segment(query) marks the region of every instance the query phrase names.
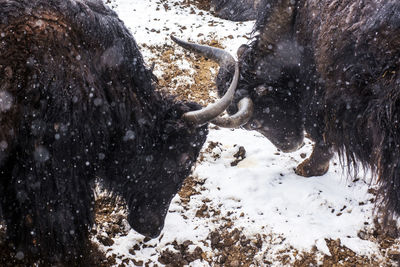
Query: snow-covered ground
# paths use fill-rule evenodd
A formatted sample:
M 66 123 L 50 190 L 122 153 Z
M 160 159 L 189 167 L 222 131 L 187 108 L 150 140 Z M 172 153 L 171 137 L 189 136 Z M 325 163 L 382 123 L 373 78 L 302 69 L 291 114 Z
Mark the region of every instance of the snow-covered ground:
M 117 254 L 117 264 L 126 259 L 125 263 L 135 267 L 133 259 L 137 262 L 143 261 L 151 266 L 162 265 L 158 260 L 160 253 L 167 248 L 172 251 L 177 251 L 172 244 L 191 240 L 189 249 L 200 247 L 204 254 L 201 258 L 191 262 L 189 266 L 211 266 L 215 257 L 215 251 L 211 245 L 209 236 L 211 232 L 237 228 L 247 239 L 255 241 L 261 236 L 262 245 L 252 259 L 254 267 L 268 265 L 279 266 L 283 263 L 276 258 L 285 251 L 306 252 L 316 248 L 316 254 L 322 256 L 331 254 L 326 240 L 340 240 L 341 245 L 345 246 L 357 254 L 377 258 L 385 256 L 377 243 L 361 237 L 360 231 L 368 231 L 374 227 L 373 199 L 376 197 L 368 191 L 370 175 L 361 172 L 357 178 L 346 176 L 344 169 L 337 158 L 333 159 L 328 173 L 321 177 L 304 178 L 295 174 L 294 169 L 303 159 L 311 153 L 312 145 L 308 140 L 299 151 L 288 154 L 279 152 L 267 139 L 256 132 L 241 130 L 217 129 L 211 125 L 208 139 L 203 149 L 203 154 L 193 171 L 195 194 L 191 195 L 189 202 L 184 203 L 178 194 L 173 200 L 160 238 L 148 241 L 146 246 L 134 252 L 134 256 L 129 252 L 131 248 L 144 241 L 142 236 L 131 229 L 127 235 L 114 238 L 114 244 L 110 247 L 102 247 L 108 255 Z M 240 45 L 247 42 L 254 22 L 237 23 L 219 19 L 193 6 L 185 6 L 182 0 L 156 1 L 114 0 L 107 4 L 114 9 L 132 32 L 147 61 L 156 57 L 146 47 L 150 45 L 174 45 L 169 37 L 172 33 L 181 38 L 196 41 L 207 41 L 211 35 L 233 54 Z M 240 147 L 246 150 L 246 157 L 235 166 L 231 166 Z M 297 256 L 289 253 L 290 261 L 293 262 Z M 162 70 L 156 68 L 156 75 L 160 75 Z M 176 46 L 176 51 L 182 51 Z

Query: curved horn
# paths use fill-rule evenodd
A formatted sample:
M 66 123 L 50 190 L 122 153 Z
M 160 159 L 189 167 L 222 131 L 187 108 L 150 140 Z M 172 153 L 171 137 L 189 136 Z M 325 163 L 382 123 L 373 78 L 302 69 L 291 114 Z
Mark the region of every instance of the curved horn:
M 235 62 L 235 73 L 229 88 L 223 97 L 215 103 L 209 105 L 205 108 L 199 110 L 188 112 L 183 114 L 182 118 L 194 124 L 199 125 L 206 123 L 215 118 L 225 111 L 232 101 L 238 83 L 239 75 L 239 67 L 237 62 Z
M 221 67 L 226 67 L 226 66 L 235 64 L 236 61 L 229 53 L 222 49 L 214 47 L 192 43 L 187 42 L 175 37 L 175 36 L 171 35 L 171 39 L 180 46 L 190 51 L 201 55 L 212 60 L 217 62 Z
M 237 62 L 229 53 L 222 49 L 214 47 L 187 42 L 175 37 L 176 36 L 171 35 L 171 39 L 179 45 L 188 50 L 199 54 L 212 60 L 217 62 L 220 66 L 220 68 L 227 68 L 233 65 L 235 66 L 235 73 L 230 86 L 224 96 L 217 102 L 208 106 L 203 109 L 186 113 L 183 116 L 183 118 L 195 124 L 200 125 L 212 120 L 215 119 L 215 124 L 224 127 L 238 127 L 247 122 L 252 114 L 252 102 L 248 99 L 243 101 L 242 108 L 239 107 L 240 113 L 225 118 L 215 118 L 218 116 L 231 104 L 237 85 L 239 77 L 239 67 Z
M 236 128 L 241 126 L 247 123 L 250 119 L 253 113 L 254 107 L 253 108 L 253 103 L 251 99 L 247 97 L 241 99 L 238 103 L 238 111 L 234 114 L 230 116 L 224 117 L 217 117 L 210 122 L 218 126 L 226 128 Z

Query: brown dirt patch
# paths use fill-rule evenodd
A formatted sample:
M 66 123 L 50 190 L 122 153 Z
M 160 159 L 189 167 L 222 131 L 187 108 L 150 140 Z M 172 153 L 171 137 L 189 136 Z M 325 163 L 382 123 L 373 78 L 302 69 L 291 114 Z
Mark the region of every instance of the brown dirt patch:
M 262 247 L 262 237 L 259 235 L 252 239 L 247 238 L 242 232 L 241 229 L 236 228 L 232 229 L 232 224 L 228 223 L 215 230 L 210 233 L 204 243 L 206 246 L 210 246 L 213 251 L 212 258 L 198 246 L 189 250 L 189 246 L 194 244 L 188 240 L 180 244 L 176 242 L 171 243 L 176 251 L 168 249 L 162 251 L 158 261 L 170 267 L 175 267 L 187 265 L 189 263 L 199 259 L 204 262 L 216 267 L 222 266 L 237 267 L 248 267 L 255 263 L 254 258 L 256 254 Z
M 245 159 L 246 157 L 246 151 L 244 147 L 242 146 L 238 146 L 238 151 L 233 155 L 235 159 L 235 160 L 231 162 L 231 166 L 237 166 L 239 162 Z
M 263 242 L 261 235 L 257 235 L 255 238 L 250 239 L 241 232 L 243 231 L 237 228 L 231 229 L 229 224 L 223 226 L 219 229 L 214 231 L 209 234 L 208 238 L 211 243 L 211 248 L 217 251 L 214 261 L 214 263 L 217 263 L 221 266 L 229 266 L 236 267 L 242 266 L 247 267 L 255 264 L 254 259 L 256 254 L 261 250 Z
M 202 260 L 206 260 L 206 256 L 202 249 L 198 246 L 190 253 L 189 246 L 194 244 L 188 240 L 180 244 L 178 244 L 175 240 L 172 244 L 175 251 L 168 249 L 162 251 L 160 256 L 157 261 L 169 267 L 178 267 L 186 265 L 198 259 Z
M 191 5 L 195 6 L 200 9 L 207 11 L 211 11 L 210 10 L 211 5 L 210 4 L 211 0 L 182 0 L 182 2 L 178 4 L 186 8 L 191 6 Z M 169 0 L 160 0 L 161 5 L 167 10 L 171 7 L 169 7 L 170 3 L 167 1 Z M 111 0 L 107 0 L 108 3 Z
M 336 266 L 350 267 L 355 266 L 391 266 L 386 264 L 388 263 L 378 261 L 378 260 L 371 257 L 357 255 L 356 253 L 346 247 L 342 245 L 340 240 L 335 240 L 327 239 L 325 240 L 331 254 L 332 256 L 324 255 L 322 259 L 322 264 L 317 265 L 327 267 Z M 292 265 L 296 267 L 309 266 L 313 266 L 318 264 L 316 255 L 318 252 L 316 248 L 312 248 L 314 249 L 309 253 L 301 253 L 298 258 Z
M 126 223 L 126 207 L 124 203 L 118 198 L 113 197 L 106 194 L 102 194 L 95 202 L 95 221 L 97 228 L 91 232 L 99 237 L 99 241 L 104 245 L 109 246 L 113 244 L 112 238 L 119 236 L 127 236 L 129 229 L 125 227 Z M 100 238 L 99 233 L 103 234 Z M 104 242 L 108 244 L 110 245 L 104 244 Z M 105 242 L 100 241 L 101 240 Z
M 202 194 L 198 191 L 200 191 L 197 187 L 197 185 L 202 186 L 204 183 L 204 181 L 199 179 L 192 176 L 188 176 L 190 177 L 186 178 L 181 189 L 178 193 L 180 197 L 183 204 L 185 205 L 189 203 L 190 201 L 191 196 Z
M 179 99 L 184 100 L 196 101 L 203 104 L 209 103 L 215 101 L 216 92 L 215 79 L 218 68 L 218 64 L 203 57 L 186 52 L 181 56 L 177 56 L 176 53 L 177 48 L 168 45 L 160 46 L 148 46 L 144 45 L 144 47 L 150 50 L 155 55 L 155 59 L 149 64 L 155 64 L 155 68 L 163 73 L 161 77 L 158 77 L 158 89 L 166 93 L 176 95 Z M 186 60 L 190 65 L 191 70 L 182 68 L 178 65 L 179 60 Z M 215 46 L 217 42 L 210 42 Z M 213 95 L 209 93 L 213 91 Z
M 210 11 L 210 0 L 185 0 L 184 2 L 185 4 L 189 4 L 197 6 L 198 8 L 206 11 Z

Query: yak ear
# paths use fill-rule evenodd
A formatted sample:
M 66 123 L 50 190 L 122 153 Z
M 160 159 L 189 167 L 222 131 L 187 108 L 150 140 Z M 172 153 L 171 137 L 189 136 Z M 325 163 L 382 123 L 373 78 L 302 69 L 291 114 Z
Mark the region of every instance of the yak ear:
M 270 47 L 275 45 L 281 41 L 285 39 L 291 38 L 293 32 L 293 28 L 295 13 L 296 6 L 295 5 L 296 1 L 290 0 L 274 0 L 268 5 L 264 5 L 264 8 L 259 12 L 255 30 L 259 32 L 259 42 L 258 44 L 260 49 L 264 49 L 266 46 L 270 51 Z

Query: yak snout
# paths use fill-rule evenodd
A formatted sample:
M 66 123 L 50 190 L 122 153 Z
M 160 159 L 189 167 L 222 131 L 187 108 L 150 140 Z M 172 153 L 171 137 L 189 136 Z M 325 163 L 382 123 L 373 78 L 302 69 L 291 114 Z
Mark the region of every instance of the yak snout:
M 303 135 L 299 136 L 288 136 L 284 137 L 284 141 L 279 143 L 276 143 L 275 146 L 283 152 L 287 153 L 296 151 L 304 145 L 303 139 Z
M 130 213 L 128 217 L 128 221 L 130 225 L 134 230 L 143 235 L 150 238 L 156 238 L 160 233 L 163 228 L 164 224 L 165 218 L 167 211 L 157 209 L 153 209 L 147 205 L 143 207 L 137 208 L 137 210 Z
M 302 127 L 294 127 L 290 128 L 282 127 L 270 126 L 263 120 L 253 119 L 243 127 L 248 130 L 255 130 L 265 136 L 276 147 L 283 152 L 287 153 L 295 151 L 302 147 L 304 143 L 304 132 Z

